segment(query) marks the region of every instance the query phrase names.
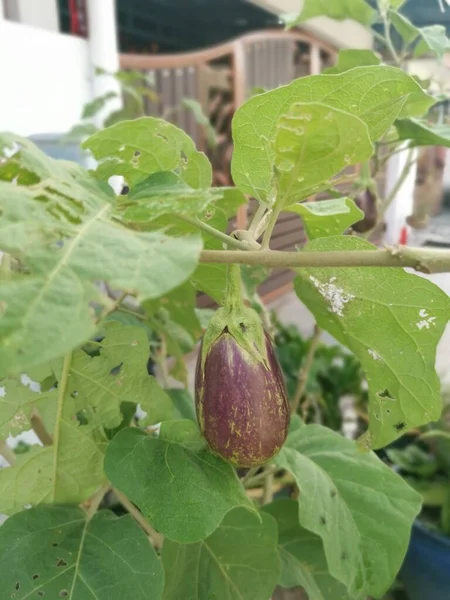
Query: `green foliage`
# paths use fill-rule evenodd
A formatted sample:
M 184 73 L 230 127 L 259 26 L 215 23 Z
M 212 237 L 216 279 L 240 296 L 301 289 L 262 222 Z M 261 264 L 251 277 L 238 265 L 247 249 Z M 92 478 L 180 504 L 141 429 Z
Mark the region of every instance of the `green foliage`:
M 132 597 L 137 600 L 162 599 L 164 575 L 160 560 L 144 534 L 130 516 L 117 518 L 111 512 L 100 511 L 90 521 L 81 509 L 70 506 L 39 507 L 25 511 L 11 518 L 2 526 L 0 540 L 0 559 L 2 563 L 2 586 L 5 597 L 19 599 L 32 598 L 70 598 L 74 600 L 93 598 L 100 600 L 121 600 L 126 597 Z
M 209 536 L 217 527 L 225 515 L 234 507 L 243 506 L 252 511 L 252 506 L 239 483 L 233 468 L 204 447 L 205 443 L 193 421 L 180 420 L 169 425 L 162 424 L 160 438 L 153 438 L 134 428 L 122 430 L 108 446 L 105 462 L 105 472 L 114 485 L 136 503 L 155 528 L 171 540 L 186 543 L 196 542 Z M 177 510 L 180 505 L 184 505 L 182 511 Z
M 275 463 L 293 473 L 299 489 L 298 519 L 301 526 L 321 538 L 330 574 L 347 587 L 350 597 L 358 597 L 362 594 L 380 597 L 385 592 L 402 563 L 407 547 L 411 525 L 420 508 L 420 498 L 373 454 L 360 452 L 354 443 L 323 427 L 314 425 L 305 425 L 290 434 L 285 446 L 275 459 Z M 380 547 L 384 548 L 384 553 L 379 552 Z
M 280 125 L 286 121 L 286 115 L 292 110 L 299 110 L 312 115 L 302 104 L 321 103 L 316 109 L 323 119 L 326 114 L 324 107 L 329 107 L 330 114 L 338 114 L 354 127 L 362 128 L 361 122 L 367 126 L 372 142 L 378 140 L 386 133 L 398 117 L 422 116 L 435 101 L 421 90 L 418 83 L 399 69 L 386 66 L 369 66 L 356 68 L 336 75 L 318 75 L 301 78 L 286 86 L 253 97 L 236 111 L 233 121 L 234 151 L 232 161 L 232 172 L 235 183 L 243 191 L 268 204 L 273 204 L 276 192 L 277 166 L 277 155 L 274 143 Z M 331 155 L 333 167 L 323 165 L 310 173 L 302 170 L 296 177 L 313 177 L 312 186 L 315 192 L 329 188 L 329 177 L 336 174 L 345 165 L 353 164 L 356 160 L 344 145 L 341 152 Z M 316 131 L 318 143 L 326 155 L 331 152 L 327 144 L 327 131 L 339 131 L 327 121 L 321 120 L 321 135 Z M 368 144 L 364 142 L 364 156 L 370 155 Z M 304 120 L 305 125 L 319 126 L 313 121 Z M 320 176 L 322 166 L 326 168 L 326 175 Z M 299 192 L 312 193 L 302 186 Z M 303 194 L 291 200 L 298 201 L 304 198 Z M 360 144 L 367 138 L 362 132 Z M 303 139 L 299 136 L 294 138 L 299 143 Z M 293 146 L 289 139 L 289 150 Z M 293 108 L 294 103 L 299 109 Z
M 381 62 L 380 58 L 370 50 L 339 50 L 338 59 L 336 65 L 327 68 L 323 70 L 323 74 L 334 74 L 341 73 L 350 69 L 363 66 L 379 65 Z
M 293 27 L 311 18 L 319 16 L 325 16 L 337 20 L 342 20 L 350 18 L 364 25 L 370 25 L 373 21 L 376 14 L 374 10 L 363 0 L 304 0 L 303 6 L 299 15 L 285 15 L 284 20 L 288 27 Z
M 353 179 L 346 167 L 362 163 L 361 174 L 354 189 L 368 185 L 382 161 L 370 159 L 381 143 L 395 153 L 400 143 L 449 145 L 447 125 L 430 126 L 427 111 L 435 102 L 414 78 L 386 63 L 429 52 L 441 58 L 449 43 L 441 26 L 417 28 L 397 12 L 403 0 L 384 0 L 379 6 L 386 50 L 379 57 L 369 50 L 346 50 L 325 74 L 305 77 L 270 92 L 260 90 L 236 111 L 232 126 L 234 141 L 232 172 L 236 188 L 212 186 L 212 165 L 183 131 L 163 120 L 142 116 L 147 100 L 158 101 L 147 73 L 132 71 L 114 73 L 125 99 L 123 107 L 105 119 L 111 126 L 95 132 L 83 145 L 99 163 L 92 173 L 70 162 L 52 160 L 23 137 L 0 133 L 0 377 L 0 434 L 3 438 L 33 429 L 44 443 L 15 454 L 1 441 L 0 451 L 12 466 L 0 470 L 0 512 L 11 515 L 0 529 L 0 556 L 6 597 L 17 600 L 34 597 L 99 598 L 257 600 L 270 597 L 277 583 L 285 587 L 303 586 L 311 600 L 358 600 L 382 596 L 395 577 L 406 551 L 411 525 L 423 500 L 427 510 L 438 510 L 441 530 L 450 531 L 448 431 L 443 426 L 426 432 L 412 449 L 387 451 L 410 486 L 367 449 L 385 447 L 407 430 L 438 418 L 441 410 L 439 382 L 434 370 L 436 347 L 450 315 L 450 299 L 428 280 L 393 267 L 305 267 L 297 270 L 296 291 L 322 328 L 351 351 L 303 339 L 295 328 L 272 323 L 256 291 L 270 273 L 264 263 L 286 270 L 285 254 L 268 251 L 271 233 L 282 210 L 300 214 L 310 241 L 300 252 L 305 259 L 328 259 L 331 251 L 340 259 L 368 256 L 374 247 L 357 237 L 342 235 L 364 216 L 349 197 L 336 197 L 336 187 Z M 350 393 L 363 413 L 368 402 L 369 426 L 359 445 L 322 426 L 304 424 L 297 413 L 292 416 L 287 442 L 270 463 L 244 472 L 213 454 L 198 429 L 185 354 L 193 351 L 215 311 L 197 308 L 198 290 L 219 304 L 226 301 L 227 263 L 245 259 L 245 249 L 262 247 L 242 269 L 242 296 L 257 309 L 268 330 L 275 329 L 275 345 L 291 398 L 302 396 L 299 410 L 306 421 L 319 418 L 331 428 L 341 429 L 342 419 L 338 399 Z M 302 12 L 291 24 L 320 15 L 340 20 L 350 17 L 369 26 L 376 12 L 364 0 L 305 1 Z M 230 233 L 247 193 L 261 203 L 249 230 Z M 418 256 L 416 266 L 441 265 L 447 255 L 400 248 L 388 256 Z M 95 117 L 115 96 L 111 92 L 85 106 L 84 119 Z M 214 142 L 211 126 L 196 100 L 183 101 Z M 118 517 L 109 509 L 96 512 L 103 498 L 109 508 L 113 496 L 133 517 Z M 113 175 L 122 177 L 127 189 L 117 196 L 109 184 Z M 314 203 L 301 201 L 326 190 L 334 199 Z M 247 386 L 235 386 L 245 419 Z M 407 43 L 399 50 L 390 37 L 391 25 Z M 298 491 L 297 498 L 270 502 L 279 486 L 281 496 Z M 77 134 L 93 133 L 93 125 L 83 123 Z M 243 338 L 245 323 L 234 324 Z M 184 385 L 176 389 L 172 377 Z
M 430 146 L 432 145 L 450 147 L 450 125 L 446 124 L 433 124 L 422 120 L 412 119 L 403 119 L 397 121 L 395 125 L 398 133 L 399 140 L 408 140 L 411 147 L 416 146 Z
M 286 210 L 290 212 L 294 212 L 300 215 L 302 219 L 308 239 L 312 240 L 321 237 L 325 237 L 332 236 L 344 233 L 350 226 L 364 218 L 364 214 L 355 204 L 351 198 L 338 198 L 319 202 L 313 202 L 299 203 L 288 206 Z
M 96 171 L 99 177 L 106 181 L 113 175 L 123 176 L 128 185 L 133 186 L 140 183 L 153 174 L 163 171 L 176 171 L 181 179 L 192 188 L 210 187 L 212 175 L 211 165 L 204 154 L 196 150 L 194 143 L 188 135 L 173 125 L 161 119 L 146 117 L 129 122 L 121 122 L 96 133 L 83 143 L 83 147 L 90 150 L 100 163 Z
M 415 427 L 439 418 L 441 411 L 440 383 L 434 368 L 436 346 L 447 324 L 450 312 L 450 300 L 439 288 L 429 281 L 395 268 L 338 268 L 298 269 L 299 275 L 294 284 L 299 297 L 313 313 L 318 323 L 352 351 L 359 359 L 366 374 L 369 387 L 369 428 L 361 442 L 369 448 L 379 448 L 388 444 L 404 433 L 405 428 Z M 374 247 L 358 238 L 338 236 L 312 241 L 304 251 L 335 250 L 369 250 Z M 390 336 L 395 336 L 395 345 Z
M 207 598 L 213 589 L 217 600 L 239 599 L 258 600 L 269 597 L 277 583 L 280 569 L 280 561 L 277 550 L 277 530 L 275 521 L 268 514 L 262 514 L 260 519 L 245 509 L 234 509 L 228 513 L 212 535 L 194 544 L 180 544 L 169 540 L 164 544 L 162 556 L 163 565 L 168 574 L 164 594 L 164 600 L 184 600 L 188 598 Z

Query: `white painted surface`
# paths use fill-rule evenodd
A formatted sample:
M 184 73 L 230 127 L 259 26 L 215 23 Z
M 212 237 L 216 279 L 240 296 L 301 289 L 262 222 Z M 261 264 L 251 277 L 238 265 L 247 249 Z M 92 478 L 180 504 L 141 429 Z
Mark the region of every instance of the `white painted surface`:
M 95 118 L 97 125 L 101 126 L 104 118 L 112 111 L 121 107 L 121 101 L 119 96 L 120 88 L 119 84 L 112 76 L 95 76 L 95 68 L 99 67 L 108 72 L 113 73 L 119 70 L 119 54 L 117 38 L 117 30 L 115 8 L 115 0 L 87 0 L 87 13 L 89 28 L 89 46 L 90 66 L 93 84 L 93 97 L 100 97 L 111 91 L 117 93 L 118 97 L 110 100 L 103 110 Z
M 310 32 L 320 38 L 333 44 L 339 48 L 349 48 L 372 49 L 373 41 L 373 37 L 370 31 L 358 23 L 351 20 L 337 21 L 324 17 L 318 17 L 309 20 L 301 24 L 301 28 Z M 262 8 L 280 16 L 287 13 L 299 13 L 302 6 L 302 0 L 249 0 L 254 4 Z
M 55 32 L 59 32 L 59 21 L 57 0 L 8 0 L 8 14 L 15 20 L 21 23 Z
M 384 241 L 388 244 L 395 244 L 399 242 L 400 234 L 403 227 L 406 226 L 406 218 L 413 213 L 413 199 L 416 175 L 416 163 L 411 168 L 407 177 L 403 184 L 399 189 L 388 209 L 385 214 L 386 230 Z M 385 199 L 389 196 L 402 173 L 405 165 L 414 155 L 410 156 L 409 150 L 393 155 L 389 160 L 387 166 L 387 175 L 386 180 Z
M 92 89 L 90 80 L 88 44 L 85 40 L 73 36 L 46 31 L 42 29 L 0 19 L 0 80 L 1 84 L 0 105 L 0 130 L 9 130 L 24 136 L 42 133 L 63 133 L 79 122 L 83 104 L 91 99 Z

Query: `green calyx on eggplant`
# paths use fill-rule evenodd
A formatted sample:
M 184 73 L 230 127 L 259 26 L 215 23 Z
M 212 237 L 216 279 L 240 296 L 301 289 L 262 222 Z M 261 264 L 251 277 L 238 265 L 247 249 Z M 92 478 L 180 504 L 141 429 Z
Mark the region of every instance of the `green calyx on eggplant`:
M 289 406 L 282 372 L 275 355 L 269 336 L 264 330 L 258 313 L 242 303 L 240 273 L 238 265 L 231 265 L 229 269 L 228 282 L 224 306 L 217 311 L 206 330 L 197 362 L 195 389 L 197 418 L 202 432 L 212 450 L 226 460 L 239 467 L 251 467 L 263 464 L 272 458 L 281 448 L 286 438 L 289 424 Z

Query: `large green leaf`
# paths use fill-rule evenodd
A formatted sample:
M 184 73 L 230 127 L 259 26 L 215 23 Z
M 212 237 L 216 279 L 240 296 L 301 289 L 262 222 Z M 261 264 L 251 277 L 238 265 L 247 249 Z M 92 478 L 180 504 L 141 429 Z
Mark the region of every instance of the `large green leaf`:
M 366 124 L 358 118 L 348 113 L 320 104 L 307 104 L 294 103 L 279 119 L 273 146 L 274 150 L 275 184 L 278 206 L 283 207 L 328 187 L 330 178 L 345 168 L 370 157 L 373 149 Z
M 150 437 L 140 430 L 129 428 L 118 433 L 108 447 L 105 459 L 105 471 L 111 482 L 137 504 L 155 528 L 168 538 L 183 543 L 191 543 L 205 538 L 215 530 L 223 518 L 232 508 L 242 506 L 252 510 L 252 506 L 232 467 L 204 447 L 204 443 L 193 421 L 163 422 L 159 438 Z
M 404 119 L 396 121 L 395 126 L 400 140 L 410 140 L 410 146 L 441 146 L 450 147 L 450 125 L 446 124 L 437 125 L 415 119 Z
M 31 142 L 5 133 L 0 138 L 0 145 L 20 149 L 0 165 L 0 177 L 23 185 L 0 182 L 0 204 L 2 215 L 0 230 L 2 249 L 20 260 L 26 272 L 3 283 L 0 293 L 0 301 L 3 311 L 0 327 L 0 374 L 23 371 L 61 355 L 80 344 L 92 335 L 96 328 L 96 316 L 91 302 L 109 307 L 110 299 L 93 285 L 98 280 L 107 281 L 113 288 L 130 290 L 141 299 L 158 297 L 184 282 L 195 269 L 202 243 L 198 234 L 174 239 L 161 232 L 140 233 L 125 228 L 112 219 L 114 197 L 110 189 L 77 165 L 51 159 L 37 149 Z
M 362 66 L 379 65 L 381 62 L 380 58 L 371 50 L 355 49 L 351 49 L 349 50 L 340 50 L 338 56 L 337 64 L 322 71 L 323 74 L 335 74 L 343 72 L 353 68 Z
M 80 408 L 89 407 L 95 411 L 96 416 L 102 425 L 108 428 L 117 427 L 122 420 L 121 402 L 129 402 L 139 405 L 147 413 L 144 424 L 152 424 L 171 418 L 173 414 L 173 407 L 169 397 L 154 378 L 147 373 L 147 363 L 149 356 L 149 345 L 146 332 L 143 328 L 134 326 L 123 326 L 117 322 L 110 322 L 105 324 L 105 336 L 101 343 L 99 355 L 92 357 L 82 350 L 75 352 L 72 359 L 67 390 L 68 398 L 75 394 L 77 403 Z
M 279 550 L 282 568 L 279 583 L 282 587 L 289 588 L 300 586 L 304 588 L 308 595 L 309 600 L 365 600 L 366 595 L 357 593 L 350 595 L 344 584 L 332 577 L 329 572 L 321 538 L 300 526 L 298 516 L 299 509 L 298 502 L 290 499 L 282 499 L 264 507 L 263 510 L 276 519 L 278 527 L 279 539 Z
M 381 598 L 395 577 L 401 565 L 408 546 L 411 526 L 421 507 L 420 497 L 403 480 L 372 453 L 361 452 L 353 442 L 324 427 L 315 425 L 306 425 L 289 434 L 287 442 L 275 460 L 276 464 L 292 473 L 299 487 L 299 498 L 298 515 L 300 526 L 321 537 L 330 574 L 347 586 L 351 597 L 364 594 Z
M 352 19 L 366 26 L 370 25 L 376 16 L 375 12 L 365 0 L 304 0 L 302 9 L 300 13 L 296 15 L 285 15 L 283 19 L 289 29 L 313 17 L 325 16 L 337 20 Z
M 81 509 L 70 506 L 39 507 L 19 513 L 6 521 L 0 529 L 0 559 L 2 566 L 2 590 L 5 598 L 19 600 L 31 598 L 83 600 L 123 600 L 128 597 L 136 600 L 161 599 L 164 585 L 164 573 L 160 560 L 144 533 L 129 515 L 119 518 L 109 511 L 100 511 L 89 521 Z
M 307 235 L 310 240 L 321 237 L 325 237 L 337 235 L 344 233 L 350 226 L 364 218 L 364 214 L 355 204 L 351 198 L 344 197 L 328 200 L 324 200 L 316 202 L 308 202 L 293 204 L 286 207 L 285 211 L 297 213 L 302 219 L 305 229 Z
M 370 448 L 383 447 L 402 435 L 407 428 L 420 426 L 439 417 L 441 412 L 440 382 L 434 368 L 436 347 L 448 321 L 450 313 L 450 301 L 446 294 L 430 281 L 397 268 L 306 268 L 298 270 L 299 275 L 295 281 L 295 289 L 299 297 L 313 313 L 319 325 L 348 347 L 357 357 L 366 373 L 369 387 L 369 427 L 361 443 Z M 374 249 L 373 245 L 353 237 L 343 236 L 314 240 L 303 251 L 357 251 Z
M 97 174 L 105 180 L 114 175 L 121 175 L 130 186 L 141 182 L 154 173 L 162 171 L 175 171 L 191 188 L 206 188 L 211 185 L 212 173 L 211 165 L 204 154 L 196 150 L 193 140 L 183 131 L 165 120 L 151 117 L 145 117 L 131 121 L 121 122 L 96 133 L 83 143 L 83 147 L 89 149 L 100 163 L 97 169 Z
M 103 472 L 103 451 L 92 439 L 89 427 L 79 426 L 72 421 L 62 420 L 56 425 L 59 431 L 59 443 L 44 447 L 34 447 L 29 451 L 17 457 L 16 465 L 0 470 L 0 512 L 10 514 L 21 510 L 27 505 L 35 506 L 44 503 L 80 503 L 90 496 L 105 480 Z
M 384 136 L 397 117 L 422 116 L 435 101 L 423 91 L 415 80 L 399 69 L 387 66 L 368 66 L 355 68 L 336 75 L 317 75 L 300 78 L 288 85 L 253 97 L 237 110 L 233 119 L 234 152 L 232 162 L 232 171 L 234 182 L 241 190 L 266 203 L 272 203 L 274 199 L 273 176 L 275 153 L 272 142 L 275 137 L 280 117 L 287 114 L 293 103 L 320 103 L 351 114 L 362 120 L 368 126 L 372 142 Z M 329 126 L 328 121 L 323 120 L 321 138 L 326 137 Z
M 235 509 L 228 513 L 218 528 L 209 537 L 194 544 L 181 544 L 167 540 L 163 545 L 162 559 L 166 574 L 166 583 L 164 591 L 164 600 L 184 600 L 214 598 L 216 600 L 258 600 L 269 598 L 278 580 L 280 569 L 280 561 L 277 551 L 277 531 L 275 521 L 267 514 L 262 514 L 262 522 L 254 515 L 243 509 Z

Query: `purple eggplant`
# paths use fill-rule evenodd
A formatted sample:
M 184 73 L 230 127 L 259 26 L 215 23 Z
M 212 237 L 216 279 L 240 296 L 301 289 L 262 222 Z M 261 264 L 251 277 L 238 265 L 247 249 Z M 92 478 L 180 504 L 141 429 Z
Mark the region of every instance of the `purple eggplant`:
M 253 309 L 242 307 L 232 314 L 220 308 L 205 334 L 197 364 L 195 385 L 197 418 L 202 432 L 212 450 L 226 460 L 239 467 L 251 467 L 260 465 L 271 459 L 281 448 L 286 438 L 289 424 L 289 406 L 283 376 L 269 337 L 264 331 L 259 316 Z

